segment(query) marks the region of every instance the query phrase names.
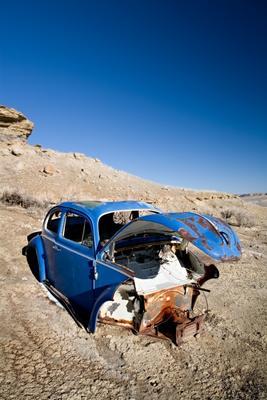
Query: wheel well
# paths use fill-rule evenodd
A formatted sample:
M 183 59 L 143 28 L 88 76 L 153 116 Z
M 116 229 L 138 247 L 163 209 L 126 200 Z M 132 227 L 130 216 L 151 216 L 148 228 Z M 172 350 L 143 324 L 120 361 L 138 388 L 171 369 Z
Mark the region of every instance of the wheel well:
M 36 252 L 37 251 L 33 248 L 31 247 L 27 249 L 27 261 L 31 271 L 37 280 L 41 279 L 40 278 L 39 275 L 39 265 L 38 258 Z
M 41 234 L 41 231 L 38 231 L 34 232 L 28 235 L 27 238 L 28 243 L 35 237 Z

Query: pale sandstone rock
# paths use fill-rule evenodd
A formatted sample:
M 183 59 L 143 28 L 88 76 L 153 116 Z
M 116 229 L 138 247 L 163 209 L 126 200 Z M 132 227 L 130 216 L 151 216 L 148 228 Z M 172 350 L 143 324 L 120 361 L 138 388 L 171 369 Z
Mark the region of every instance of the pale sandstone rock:
M 57 173 L 58 172 L 59 172 L 56 168 L 56 167 L 50 164 L 49 164 L 44 167 L 42 172 L 46 174 L 47 175 L 53 175 Z
M 5 142 L 11 142 L 19 140 L 25 142 L 30 135 L 34 126 L 34 124 L 29 120 L 20 112 L 14 109 L 3 106 L 0 105 L 0 141 Z
M 23 154 L 23 150 L 25 150 L 21 147 L 23 146 L 19 146 L 15 145 L 17 146 L 12 146 L 11 149 L 11 154 L 17 156 L 21 156 Z
M 86 157 L 85 154 L 81 153 L 74 152 L 73 155 L 74 158 L 78 160 L 83 159 Z

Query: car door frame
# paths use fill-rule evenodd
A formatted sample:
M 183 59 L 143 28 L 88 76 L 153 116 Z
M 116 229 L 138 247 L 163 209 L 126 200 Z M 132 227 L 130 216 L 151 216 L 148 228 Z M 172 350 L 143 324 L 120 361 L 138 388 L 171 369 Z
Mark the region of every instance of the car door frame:
M 88 284 L 88 292 L 91 292 L 90 302 L 88 299 L 88 306 L 87 311 L 90 312 L 94 303 L 95 275 L 95 253 L 94 236 L 93 221 L 88 215 L 74 208 L 64 208 L 62 211 L 62 221 L 55 242 L 55 246 L 58 248 L 56 258 L 56 262 L 59 273 L 58 287 L 55 288 L 70 300 L 72 295 L 72 289 L 75 296 L 75 291 L 78 287 L 74 277 L 73 283 L 77 288 L 71 289 L 71 280 L 70 282 L 70 286 L 68 287 L 68 281 L 65 281 L 68 288 L 64 293 L 60 287 L 60 278 L 62 277 L 61 285 L 64 289 L 64 277 L 67 279 L 68 270 L 65 277 L 65 272 L 64 268 L 66 267 L 76 272 L 76 267 L 71 262 L 69 266 L 61 264 L 64 259 L 68 261 L 71 256 L 68 252 L 72 253 L 74 260 L 77 255 L 80 259 L 77 268 L 89 268 L 83 271 L 85 274 L 83 284 L 89 277 Z M 85 219 L 89 224 L 91 228 L 93 242 L 92 247 L 88 247 L 72 240 L 64 237 L 64 232 L 67 214 L 69 212 L 78 215 Z M 84 262 L 85 258 L 85 265 L 80 264 L 80 260 Z M 63 274 L 60 274 L 61 270 Z
M 56 251 L 55 253 L 56 240 L 60 231 L 62 228 L 64 211 L 62 207 L 56 206 L 49 210 L 44 220 L 42 231 L 42 237 L 45 255 L 45 264 L 46 268 L 45 275 L 46 280 L 54 287 L 54 275 L 56 266 L 55 261 Z M 50 218 L 56 211 L 61 212 L 60 220 L 57 228 L 57 232 L 52 231 L 47 228 L 47 225 Z

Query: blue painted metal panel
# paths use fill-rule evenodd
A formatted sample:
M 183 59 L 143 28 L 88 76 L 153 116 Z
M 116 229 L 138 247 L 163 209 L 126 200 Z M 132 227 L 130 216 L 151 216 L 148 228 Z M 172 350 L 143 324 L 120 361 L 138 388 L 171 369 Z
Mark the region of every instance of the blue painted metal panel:
M 52 285 L 55 285 L 55 278 L 57 273 L 56 262 L 56 253 L 54 248 L 56 240 L 58 233 L 62 228 L 64 220 L 64 214 L 65 210 L 59 204 L 49 210 L 44 220 L 42 228 L 42 238 L 44 246 L 44 250 L 46 259 L 46 277 Z M 46 225 L 49 218 L 55 211 L 61 211 L 62 215 L 58 225 L 58 232 L 53 232 L 47 229 Z
M 81 244 L 63 237 L 63 232 L 65 224 L 66 212 L 68 211 L 72 211 L 88 220 L 92 229 L 91 219 L 85 214 L 73 208 L 67 209 L 61 206 L 62 215 L 57 234 L 52 236 L 52 248 L 53 254 L 50 255 L 51 261 L 49 264 L 49 279 L 53 286 L 68 298 L 73 304 L 86 311 L 90 311 L 92 307 L 94 299 L 93 290 L 93 262 L 95 258 L 95 253 L 94 248 L 89 248 Z M 48 232 L 47 230 L 46 235 L 47 237 Z
M 190 240 L 195 246 L 216 260 L 221 261 L 237 260 L 241 258 L 241 247 L 239 239 L 234 230 L 226 223 L 220 219 L 209 215 L 201 215 L 189 212 L 185 212 L 183 213 L 170 213 L 171 218 L 175 218 L 179 222 L 185 225 L 186 232 L 190 232 L 194 238 Z M 179 234 L 184 237 L 188 237 L 188 233 L 183 236 L 183 228 L 182 225 L 179 229 Z
M 94 238 L 94 248 L 96 253 L 100 248 L 99 244 L 100 240 L 98 226 L 100 217 L 106 214 L 118 211 L 127 211 L 144 210 L 153 211 L 157 213 L 161 211 L 159 209 L 149 204 L 144 202 L 132 201 L 125 201 L 103 202 L 83 201 L 85 202 L 64 202 L 55 207 L 54 209 L 58 208 L 62 210 L 62 211 L 71 210 L 74 212 L 78 212 L 91 220 Z
M 239 240 L 236 234 L 230 226 L 218 218 L 206 215 L 201 215 L 189 212 L 177 213 L 154 214 L 148 215 L 131 222 L 120 230 L 112 239 L 112 242 L 124 239 L 128 236 L 150 230 L 150 228 L 155 232 L 155 226 L 158 226 L 158 231 L 160 231 L 171 234 L 172 232 L 187 240 L 214 259 L 220 261 L 238 260 L 241 256 L 241 248 Z M 107 247 L 111 244 L 109 243 Z
M 97 280 L 96 278 L 95 283 L 95 302 L 92 309 L 88 326 L 89 332 L 95 332 L 97 321 L 98 314 L 100 309 L 104 302 L 111 300 L 113 300 L 113 296 L 116 290 L 121 283 L 129 279 L 132 275 L 132 273 L 123 268 L 121 268 L 113 264 L 110 264 L 100 261 L 96 263 Z
M 93 263 L 94 259 L 92 255 L 92 251 L 84 246 L 83 246 L 78 243 L 71 242 L 63 238 L 57 238 L 56 245 L 58 249 L 56 252 L 56 273 L 55 280 L 56 288 L 67 297 L 68 297 L 71 302 L 84 310 L 89 311 L 94 303 L 93 273 Z
M 98 315 L 100 309 L 103 304 L 107 301 L 108 301 L 112 300 L 115 292 L 118 286 L 119 285 L 110 285 L 112 286 L 107 286 L 100 292 L 98 297 L 97 297 L 93 307 L 91 311 L 90 317 L 87 329 L 93 334 L 96 330 Z
M 160 210 L 152 205 L 144 202 L 132 201 L 115 201 L 113 202 L 64 202 L 59 205 L 65 208 L 72 208 L 87 214 L 89 216 L 94 220 L 97 220 L 101 216 L 108 213 L 112 212 L 121 211 L 146 210 L 152 210 L 150 211 L 160 212 Z M 87 204 L 93 204 L 91 203 L 96 204 L 93 208 Z
M 42 237 L 39 235 L 37 235 L 30 241 L 28 245 L 28 249 L 32 248 L 33 249 L 35 250 L 37 257 L 38 262 L 39 278 L 40 283 L 46 279 L 46 271 L 45 258 L 45 254 L 43 242 Z

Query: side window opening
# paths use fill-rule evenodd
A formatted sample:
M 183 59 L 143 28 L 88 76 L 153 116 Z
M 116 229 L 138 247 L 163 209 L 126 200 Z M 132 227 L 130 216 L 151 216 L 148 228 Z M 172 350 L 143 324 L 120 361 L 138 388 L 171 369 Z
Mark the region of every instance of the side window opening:
M 64 232 L 63 233 L 63 237 L 70 240 L 83 245 L 92 249 L 93 245 L 93 240 L 91 226 L 89 222 L 83 217 L 69 211 L 66 215 Z
M 59 225 L 59 224 L 62 214 L 60 210 L 56 210 L 50 215 L 48 220 L 47 223 L 46 228 L 50 231 L 54 233 L 57 233 Z
M 83 229 L 82 244 L 90 248 L 94 247 L 93 246 L 93 239 L 91 227 L 90 223 L 86 220 L 85 221 Z

